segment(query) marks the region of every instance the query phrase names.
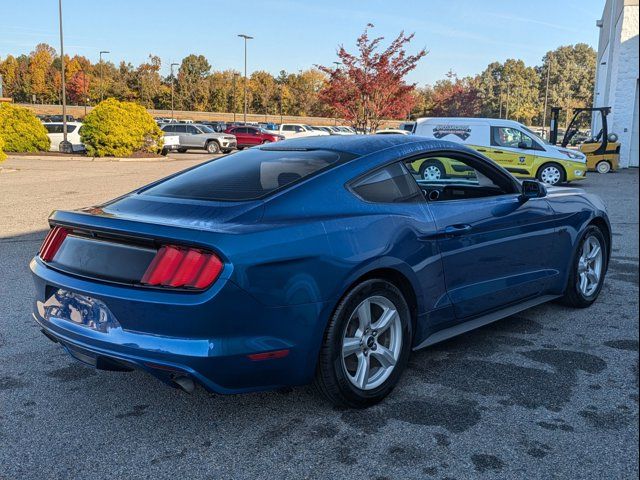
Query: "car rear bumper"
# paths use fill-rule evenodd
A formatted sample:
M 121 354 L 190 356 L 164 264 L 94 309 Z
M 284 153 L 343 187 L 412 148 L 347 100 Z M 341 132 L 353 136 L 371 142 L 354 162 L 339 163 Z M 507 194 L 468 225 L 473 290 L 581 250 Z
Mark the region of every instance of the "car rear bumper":
M 31 263 L 36 289 L 33 317 L 48 338 L 57 342 L 74 358 L 99 369 L 112 370 L 142 369 L 171 386 L 177 377 L 188 377 L 208 390 L 223 394 L 265 390 L 308 383 L 312 378 L 323 327 L 319 321 L 324 304 L 312 304 L 284 307 L 266 307 L 258 303 L 231 282 L 227 282 L 213 297 L 176 309 L 176 305 L 157 305 L 157 297 L 146 300 L 136 291 L 137 298 L 125 298 L 130 288 L 114 287 L 105 295 L 99 295 L 101 285 L 54 271 L 35 258 Z M 138 322 L 137 311 L 153 311 L 159 327 L 169 321 L 175 324 L 185 323 L 185 334 L 149 330 L 149 322 Z M 196 333 L 192 328 L 187 332 L 188 322 L 194 316 L 210 319 Z M 287 350 L 281 358 L 254 359 L 253 355 Z M 222 305 L 226 298 L 238 305 L 230 311 Z M 172 312 L 170 318 L 163 314 L 168 310 Z M 199 314 L 202 309 L 206 310 L 204 317 Z

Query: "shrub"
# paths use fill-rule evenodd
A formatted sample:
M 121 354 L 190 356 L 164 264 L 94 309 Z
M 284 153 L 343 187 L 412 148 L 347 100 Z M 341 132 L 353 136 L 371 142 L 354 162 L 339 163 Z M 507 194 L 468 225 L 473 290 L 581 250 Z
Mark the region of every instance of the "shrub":
M 0 103 L 0 136 L 4 142 L 4 151 L 15 152 L 27 152 L 48 151 L 50 146 L 50 141 L 47 135 L 47 131 L 42 124 L 37 118 L 34 113 L 23 107 L 16 106 L 8 103 Z
M 99 103 L 84 119 L 84 124 L 80 131 L 80 135 L 89 155 L 102 157 L 106 156 L 127 157 L 138 151 L 157 152 L 162 148 L 163 134 L 150 114 L 140 105 L 129 102 L 122 102 L 111 98 Z
M 4 143 L 3 139 L 0 135 L 0 162 L 1 162 L 6 159 L 6 155 L 3 151 Z

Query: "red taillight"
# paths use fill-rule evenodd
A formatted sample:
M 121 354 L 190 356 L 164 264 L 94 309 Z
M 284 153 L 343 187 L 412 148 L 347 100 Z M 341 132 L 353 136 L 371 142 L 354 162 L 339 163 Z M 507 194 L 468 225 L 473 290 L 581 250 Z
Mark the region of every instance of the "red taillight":
M 173 246 L 162 246 L 148 267 L 140 283 L 148 285 L 178 288 L 185 287 L 190 288 L 203 289 L 211 285 L 217 278 L 222 270 L 222 262 L 215 254 L 196 249 Z
M 52 261 L 69 232 L 69 230 L 63 227 L 55 226 L 48 233 L 41 247 L 39 254 L 43 261 L 47 262 Z

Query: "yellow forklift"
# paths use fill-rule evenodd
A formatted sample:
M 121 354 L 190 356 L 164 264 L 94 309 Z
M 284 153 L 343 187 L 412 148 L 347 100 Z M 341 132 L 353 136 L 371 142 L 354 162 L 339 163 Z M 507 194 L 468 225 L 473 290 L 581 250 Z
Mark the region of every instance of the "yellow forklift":
M 561 145 L 564 149 L 569 145 L 575 145 L 576 136 L 579 132 L 578 126 L 586 114 L 590 123 L 594 112 L 599 112 L 602 126 L 597 135 L 588 138 L 577 147 L 587 157 L 587 167 L 589 171 L 595 171 L 602 174 L 618 170 L 619 166 L 620 143 L 616 134 L 608 132 L 607 117 L 611 111 L 611 107 L 595 107 L 591 108 L 579 108 L 573 109 L 573 117 L 562 139 Z M 555 146 L 558 142 L 558 120 L 561 107 L 551 107 L 551 114 L 550 133 L 549 142 Z

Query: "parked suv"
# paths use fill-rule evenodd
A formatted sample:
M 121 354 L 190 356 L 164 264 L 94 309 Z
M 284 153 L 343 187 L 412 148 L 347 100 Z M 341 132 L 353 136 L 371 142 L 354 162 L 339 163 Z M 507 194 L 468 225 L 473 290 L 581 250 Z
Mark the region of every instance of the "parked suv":
M 204 149 L 209 153 L 214 154 L 222 152 L 227 154 L 233 149 L 237 147 L 236 137 L 226 133 L 218 133 L 213 131 L 210 127 L 200 124 L 168 124 L 161 127 L 164 132 L 178 134 L 180 145 L 178 151 L 182 153 L 190 149 Z
M 270 133 L 258 127 L 244 126 L 229 127 L 226 131 L 224 132 L 235 136 L 237 140 L 237 148 L 240 149 L 247 147 L 284 140 L 284 136 Z

